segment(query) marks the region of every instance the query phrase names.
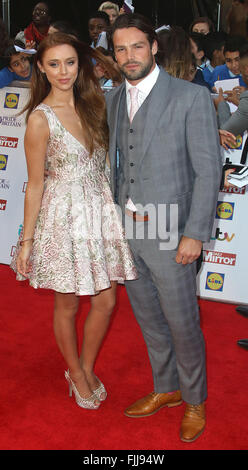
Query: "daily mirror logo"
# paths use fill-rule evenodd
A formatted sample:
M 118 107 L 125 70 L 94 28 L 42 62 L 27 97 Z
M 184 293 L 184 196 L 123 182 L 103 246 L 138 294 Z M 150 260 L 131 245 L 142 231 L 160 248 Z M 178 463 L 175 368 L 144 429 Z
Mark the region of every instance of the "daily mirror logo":
M 236 254 L 219 252 L 215 251 L 205 250 L 203 250 L 203 261 L 205 262 L 218 264 L 222 264 L 228 266 L 235 266 L 236 262 Z
M 4 200 L 0 199 L 0 210 L 4 211 L 5 209 L 6 211 L 7 200 Z
M 16 149 L 18 145 L 18 138 L 14 137 L 2 136 L 0 136 L 0 146 L 7 148 L 9 148 Z
M 239 188 L 238 187 L 234 187 L 224 188 L 219 192 L 222 192 L 227 194 L 231 194 L 244 195 L 246 192 L 246 186 Z

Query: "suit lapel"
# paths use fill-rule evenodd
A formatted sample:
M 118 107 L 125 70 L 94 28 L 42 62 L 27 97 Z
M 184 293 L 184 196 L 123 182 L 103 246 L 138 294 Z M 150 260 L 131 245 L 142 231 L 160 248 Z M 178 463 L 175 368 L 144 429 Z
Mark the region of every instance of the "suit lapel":
M 153 88 L 147 99 L 149 98 L 150 102 L 147 108 L 147 112 L 144 118 L 144 126 L 142 148 L 142 152 L 140 152 L 140 162 L 144 157 L 148 147 L 151 141 L 153 135 L 159 123 L 160 118 L 166 107 L 169 100 L 169 86 L 171 79 L 171 77 L 161 69 L 156 83 Z
M 110 134 L 109 151 L 110 156 L 111 160 L 111 164 L 113 165 L 115 164 L 115 160 L 117 136 L 118 116 L 120 102 L 122 95 L 125 91 L 125 83 L 123 83 L 120 87 L 118 91 L 114 96 L 112 100 L 111 105 L 109 108 L 109 113 L 108 117 Z
M 113 195 L 115 195 L 116 188 L 117 166 L 116 168 L 117 150 L 117 135 L 118 117 L 120 102 L 122 95 L 125 91 L 125 82 L 119 88 L 117 92 L 112 99 L 111 103 L 107 106 L 108 108 L 108 114 L 109 136 L 109 155 L 111 167 L 111 187 Z

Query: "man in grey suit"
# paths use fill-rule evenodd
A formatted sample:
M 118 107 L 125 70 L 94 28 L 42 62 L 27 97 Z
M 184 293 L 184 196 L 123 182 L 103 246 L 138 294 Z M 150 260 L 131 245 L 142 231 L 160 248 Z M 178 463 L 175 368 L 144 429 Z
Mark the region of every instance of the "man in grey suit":
M 200 326 L 196 290 L 196 260 L 201 253 L 202 242 L 210 239 L 220 181 L 221 168 L 220 149 L 214 109 L 207 89 L 171 77 L 156 65 L 155 56 L 157 49 L 156 34 L 147 20 L 137 14 L 125 14 L 118 17 L 113 26 L 113 41 L 115 58 L 126 79 L 124 83 L 106 96 L 110 137 L 109 153 L 111 166 L 111 178 L 112 190 L 122 210 L 126 230 L 137 268 L 139 279 L 125 284 L 132 307 L 145 339 L 152 368 L 154 383 L 154 391 L 136 402 L 124 411 L 126 416 L 137 418 L 152 415 L 164 406 L 172 407 L 181 404 L 182 398 L 187 404 L 181 427 L 181 440 L 191 442 L 201 434 L 205 426 L 205 413 L 204 402 L 207 398 L 204 341 Z M 166 237 L 162 229 L 166 224 L 169 229 Z M 154 237 L 154 225 L 158 232 Z M 135 236 L 130 235 L 134 227 Z

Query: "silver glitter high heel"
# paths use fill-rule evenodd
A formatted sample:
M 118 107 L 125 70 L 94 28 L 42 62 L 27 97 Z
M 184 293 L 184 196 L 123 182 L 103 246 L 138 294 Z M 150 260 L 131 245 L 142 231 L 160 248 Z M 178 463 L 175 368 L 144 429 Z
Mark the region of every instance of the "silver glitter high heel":
M 90 397 L 86 398 L 81 397 L 76 387 L 69 374 L 69 370 L 65 372 L 65 377 L 68 382 L 69 386 L 69 394 L 70 398 L 72 396 L 72 392 L 74 392 L 75 400 L 78 406 L 79 406 L 86 409 L 98 409 L 100 405 L 100 403 L 95 403 L 98 398 L 94 392 L 93 393 Z
M 96 377 L 99 383 L 100 384 L 98 388 L 93 391 L 93 392 L 100 401 L 104 401 L 107 397 L 107 392 L 103 384 L 98 377 Z M 103 398 L 102 395 L 105 394 L 105 395 Z

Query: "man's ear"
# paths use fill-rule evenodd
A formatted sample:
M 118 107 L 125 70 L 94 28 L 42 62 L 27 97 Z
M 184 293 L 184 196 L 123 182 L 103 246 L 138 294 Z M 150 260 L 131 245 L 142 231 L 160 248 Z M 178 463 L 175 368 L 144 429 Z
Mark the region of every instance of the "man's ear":
M 151 48 L 153 56 L 154 54 L 155 56 L 158 50 L 158 45 L 157 40 L 154 40 L 153 45 L 152 43 L 152 48 Z

